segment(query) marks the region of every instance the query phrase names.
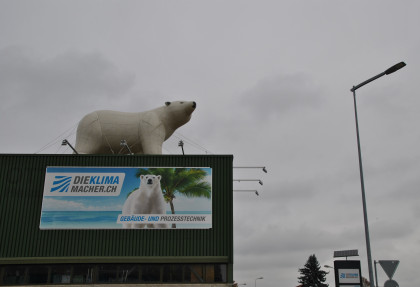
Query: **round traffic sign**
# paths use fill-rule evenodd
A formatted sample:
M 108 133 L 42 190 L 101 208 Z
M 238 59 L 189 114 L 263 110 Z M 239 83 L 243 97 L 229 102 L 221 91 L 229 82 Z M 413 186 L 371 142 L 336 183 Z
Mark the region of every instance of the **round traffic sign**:
M 384 283 L 384 287 L 399 287 L 399 286 L 397 282 L 393 280 L 388 280 Z

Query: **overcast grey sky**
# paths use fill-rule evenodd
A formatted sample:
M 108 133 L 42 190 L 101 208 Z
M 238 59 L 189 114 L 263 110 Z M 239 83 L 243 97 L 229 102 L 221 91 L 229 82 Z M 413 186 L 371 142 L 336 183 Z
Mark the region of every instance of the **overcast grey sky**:
M 253 182 L 234 182 L 234 189 L 259 189 L 260 197 L 244 192 L 234 192 L 235 259 L 234 278 L 239 283 L 255 284 L 255 278 L 263 276 L 257 286 L 297 286 L 298 271 L 314 253 L 321 264 L 333 265 L 333 250 L 359 249 L 363 277 L 368 277 L 353 105 L 350 88 L 401 61 L 408 63 L 404 69 L 371 83 L 357 91 L 359 119 L 373 260 L 401 260 L 394 278 L 401 286 L 419 286 L 418 266 L 420 237 L 419 202 L 420 171 L 419 84 L 417 69 L 420 63 L 419 1 L 339 1 L 335 0 L 303 1 L 297 0 L 271 1 L 225 0 L 127 1 L 59 0 L 43 1 L 0 0 L 0 153 L 71 153 L 60 143 L 64 137 L 74 144 L 76 124 L 84 115 L 94 110 L 109 109 L 134 112 L 151 109 L 173 100 L 195 100 L 198 106 L 190 122 L 165 143 L 164 154 L 181 154 L 177 141 L 183 138 L 187 154 L 234 154 L 234 166 L 267 166 L 269 173 L 251 169 L 234 169 L 234 178 L 262 178 L 264 185 Z M 378 265 L 379 286 L 383 286 L 388 277 Z M 334 286 L 332 272 L 326 282 Z

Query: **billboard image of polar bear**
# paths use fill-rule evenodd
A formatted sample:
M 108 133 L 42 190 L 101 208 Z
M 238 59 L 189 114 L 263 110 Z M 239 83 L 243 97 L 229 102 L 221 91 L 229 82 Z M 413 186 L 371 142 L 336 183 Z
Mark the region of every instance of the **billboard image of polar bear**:
M 140 175 L 140 187 L 128 196 L 124 204 L 122 211 L 122 215 L 126 216 L 136 214 L 151 214 L 158 215 L 156 214 L 165 215 L 166 213 L 166 204 L 162 192 L 160 183 L 161 177 L 160 175 Z M 123 222 L 123 228 L 143 228 L 147 226 L 149 228 L 155 228 L 154 223 L 145 224 L 140 221 Z M 167 228 L 169 224 L 163 223 L 158 223 L 156 227 L 163 228 Z

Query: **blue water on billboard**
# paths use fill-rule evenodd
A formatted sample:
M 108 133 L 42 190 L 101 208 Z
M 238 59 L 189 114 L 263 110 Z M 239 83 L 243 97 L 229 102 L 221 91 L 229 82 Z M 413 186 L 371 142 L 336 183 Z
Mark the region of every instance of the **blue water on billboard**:
M 52 211 L 43 211 L 41 217 L 40 229 L 75 229 L 73 228 L 81 229 L 100 229 L 104 228 L 109 229 L 121 228 L 121 226 L 116 223 L 119 214 L 121 214 L 121 211 Z
M 40 229 L 118 229 L 122 228 L 122 224 L 117 224 L 118 215 L 120 215 L 122 211 L 42 211 L 41 216 Z M 175 214 L 211 214 L 211 211 L 179 211 Z M 167 210 L 167 214 L 171 214 L 171 212 Z

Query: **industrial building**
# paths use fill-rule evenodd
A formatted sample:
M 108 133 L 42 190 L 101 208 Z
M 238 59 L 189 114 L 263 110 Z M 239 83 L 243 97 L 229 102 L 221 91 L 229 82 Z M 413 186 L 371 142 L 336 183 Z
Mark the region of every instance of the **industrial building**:
M 120 286 L 125 285 L 138 286 L 233 286 L 233 217 L 232 166 L 233 156 L 229 155 L 70 155 L 0 154 L 0 286 L 32 286 L 47 285 L 56 286 L 71 285 Z M 124 228 L 123 221 L 142 217 L 124 216 L 120 210 L 113 210 L 116 217 L 105 217 L 109 212 L 101 209 L 100 204 L 111 206 L 107 202 L 122 197 L 126 198 L 136 181 L 137 170 L 158 169 L 202 169 L 210 174 L 211 195 L 202 200 L 209 208 L 201 218 L 206 218 L 206 224 L 186 222 L 177 225 L 176 220 L 199 220 L 193 216 L 184 216 L 176 210 L 166 216 L 172 220 L 165 228 Z M 112 197 L 107 194 L 96 194 L 107 189 L 102 188 L 104 181 L 100 176 L 109 172 L 124 174 L 118 180 L 106 178 L 109 184 L 117 184 L 121 195 Z M 199 201 L 193 197 L 177 195 L 172 197 L 178 208 L 184 207 Z M 95 183 L 98 187 L 72 187 L 76 171 L 79 175 L 79 182 L 84 175 L 86 184 Z M 79 190 L 89 196 L 74 194 Z M 85 222 L 88 215 L 93 225 Z M 54 197 L 54 190 L 62 193 Z M 48 185 L 51 176 L 53 188 Z M 114 204 L 121 209 L 122 203 Z M 116 187 L 108 190 L 114 193 Z M 56 176 L 61 172 L 64 176 Z

